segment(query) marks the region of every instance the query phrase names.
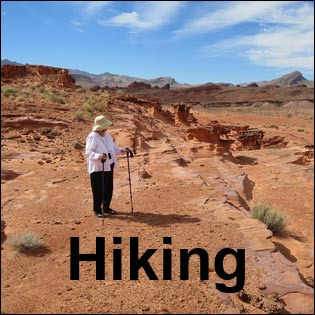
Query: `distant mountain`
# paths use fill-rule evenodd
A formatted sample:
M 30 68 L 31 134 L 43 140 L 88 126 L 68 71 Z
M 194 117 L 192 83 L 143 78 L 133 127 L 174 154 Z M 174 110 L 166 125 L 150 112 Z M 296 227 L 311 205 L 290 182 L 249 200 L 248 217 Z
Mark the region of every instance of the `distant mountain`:
M 275 85 L 277 85 L 281 87 L 285 87 L 301 85 L 305 85 L 309 87 L 314 87 L 314 81 L 310 80 L 308 80 L 304 77 L 303 77 L 302 73 L 298 71 L 294 71 L 279 78 L 269 81 L 264 81 L 256 82 L 258 86 Z
M 106 86 L 113 87 L 126 87 L 133 82 L 141 82 L 149 84 L 153 87 L 155 86 L 162 87 L 169 83 L 171 88 L 175 88 L 191 87 L 191 85 L 178 83 L 176 80 L 170 77 L 161 77 L 153 79 L 146 79 L 116 74 L 112 74 L 108 72 L 96 75 L 88 72 L 75 69 L 69 69 L 69 74 L 76 80 L 76 84 L 81 86 L 85 88 L 90 88 L 96 85 L 98 85 L 102 87 Z M 22 64 L 5 59 L 1 61 L 1 66 L 6 65 L 24 65 Z
M 161 77 L 153 79 L 146 79 L 133 77 L 124 75 L 114 74 L 107 72 L 97 75 L 76 69 L 69 69 L 69 74 L 76 80 L 76 84 L 86 88 L 90 88 L 96 85 L 103 87 L 105 86 L 114 87 L 125 87 L 134 82 L 141 82 L 149 84 L 153 87 L 155 86 L 162 87 L 169 84 L 172 89 L 184 88 L 198 86 L 196 85 L 192 85 L 177 82 L 173 77 Z M 268 81 L 253 82 L 249 84 L 257 84 L 258 86 L 277 85 L 281 87 L 285 87 L 301 85 L 305 85 L 309 87 L 314 87 L 314 80 L 307 80 L 299 71 L 295 71 L 279 78 Z M 8 59 L 1 60 L 1 65 L 23 65 L 23 64 L 8 60 Z M 229 83 L 219 83 L 222 85 L 233 85 Z M 247 82 L 239 85 L 242 86 L 248 86 Z M 214 83 L 208 82 L 208 84 L 220 84 L 218 83 Z
M 178 83 L 176 80 L 170 77 L 161 77 L 153 79 L 146 79 L 128 76 L 124 75 L 112 74 L 108 72 L 101 74 L 97 75 L 93 74 L 83 71 L 75 69 L 70 69 L 70 73 L 76 81 L 76 84 L 80 85 L 84 87 L 91 87 L 94 85 L 114 87 L 126 87 L 133 82 L 141 82 L 149 84 L 153 87 L 154 86 L 162 87 L 168 84 L 172 87 L 175 88 L 189 87 L 191 85 Z
M 18 62 L 11 61 L 7 59 L 3 59 L 2 61 L 1 59 L 1 66 L 6 65 L 23 65 L 20 63 L 16 63 Z

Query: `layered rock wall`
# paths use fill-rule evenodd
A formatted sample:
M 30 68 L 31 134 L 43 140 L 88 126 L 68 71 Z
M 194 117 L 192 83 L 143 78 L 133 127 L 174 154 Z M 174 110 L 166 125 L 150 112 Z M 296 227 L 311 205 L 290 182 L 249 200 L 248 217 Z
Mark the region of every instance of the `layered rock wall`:
M 69 70 L 65 69 L 45 66 L 35 65 L 27 65 L 17 66 L 9 65 L 5 65 L 1 67 L 1 84 L 8 84 L 13 85 L 17 83 L 23 86 L 29 86 L 30 84 L 37 87 L 39 86 L 59 88 L 63 89 L 68 88 L 76 88 L 75 81 L 69 74 Z

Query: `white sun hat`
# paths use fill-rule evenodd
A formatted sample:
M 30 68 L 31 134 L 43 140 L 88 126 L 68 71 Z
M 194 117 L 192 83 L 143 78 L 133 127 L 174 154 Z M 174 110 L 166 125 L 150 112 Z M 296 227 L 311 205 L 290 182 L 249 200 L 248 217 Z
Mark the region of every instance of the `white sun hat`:
M 100 131 L 106 129 L 113 124 L 112 123 L 112 122 L 106 118 L 107 117 L 100 115 L 102 116 L 97 116 L 94 121 L 93 129 L 91 130 L 96 131 Z

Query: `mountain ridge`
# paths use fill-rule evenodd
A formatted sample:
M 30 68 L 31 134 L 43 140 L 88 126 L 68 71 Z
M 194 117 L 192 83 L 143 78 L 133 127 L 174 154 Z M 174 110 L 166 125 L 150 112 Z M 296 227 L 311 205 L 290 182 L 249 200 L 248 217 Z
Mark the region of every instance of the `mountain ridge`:
M 76 84 L 86 88 L 90 88 L 96 85 L 102 87 L 106 86 L 111 87 L 120 87 L 124 88 L 134 82 L 140 82 L 150 84 L 153 88 L 154 86 L 161 87 L 168 85 L 174 89 L 192 87 L 200 86 L 205 84 L 192 85 L 185 83 L 179 83 L 174 78 L 167 76 L 150 79 L 146 79 L 106 72 L 99 74 L 94 74 L 77 69 L 68 69 L 71 76 L 76 80 Z M 276 85 L 274 86 L 285 87 L 301 85 L 305 85 L 308 87 L 314 87 L 314 81 L 306 79 L 300 71 L 294 71 L 275 79 L 267 81 L 255 81 L 250 84 L 257 84 L 257 86 Z M 13 61 L 4 58 L 1 62 L 1 66 L 6 64 L 13 65 L 23 65 L 23 64 Z M 238 85 L 245 86 L 250 85 L 247 83 L 240 84 Z M 221 84 L 234 85 L 230 83 L 219 83 Z M 213 84 L 220 84 L 218 83 L 210 83 Z
M 99 85 L 102 87 L 106 86 L 113 87 L 126 87 L 130 84 L 134 82 L 141 82 L 149 84 L 152 86 L 162 87 L 168 84 L 173 87 L 177 87 L 179 88 L 184 87 L 188 87 L 193 86 L 185 83 L 181 83 L 177 82 L 174 78 L 170 77 L 160 77 L 152 79 L 146 79 L 129 76 L 126 75 L 114 74 L 107 72 L 102 73 L 98 75 L 76 69 L 69 69 L 69 74 L 73 76 L 76 80 L 78 85 L 81 85 L 87 87 L 92 87 L 91 84 L 90 79 L 94 80 L 94 85 Z
M 298 71 L 294 71 L 294 72 L 289 73 L 277 79 L 274 79 L 270 81 L 261 81 L 256 83 L 260 86 L 264 86 L 270 84 L 278 85 L 278 86 L 282 87 L 299 85 L 304 84 L 310 87 L 312 82 L 314 87 L 314 82 L 305 78 L 302 74 L 302 73 Z

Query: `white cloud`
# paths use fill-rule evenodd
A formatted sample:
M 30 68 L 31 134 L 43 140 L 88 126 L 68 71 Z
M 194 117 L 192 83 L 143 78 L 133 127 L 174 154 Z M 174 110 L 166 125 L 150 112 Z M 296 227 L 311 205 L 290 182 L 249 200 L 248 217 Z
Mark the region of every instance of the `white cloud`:
M 167 24 L 171 21 L 173 16 L 178 12 L 182 5 L 181 1 L 147 1 L 143 2 L 138 2 L 136 11 L 129 12 L 125 12 L 115 16 L 107 20 L 100 20 L 99 23 L 103 25 L 120 26 L 128 27 L 132 29 L 151 29 Z
M 290 2 L 282 6 L 273 8 L 270 12 L 261 18 L 257 17 L 258 22 L 260 19 L 264 22 L 269 23 L 274 23 L 285 24 L 298 25 L 306 27 L 314 27 L 314 8 L 308 3 L 304 3 L 298 2 L 298 4 L 294 4 Z M 289 4 L 292 7 L 288 7 Z
M 306 30 L 303 28 L 299 28 L 293 27 L 275 31 L 271 33 L 264 33 L 258 34 L 249 39 L 250 48 L 244 50 L 244 54 L 253 62 L 257 64 L 275 67 L 286 68 L 304 69 L 310 72 L 314 72 L 314 30 Z
M 195 35 L 196 33 L 213 32 L 220 31 L 221 38 L 226 35 L 224 28 L 235 26 L 235 30 L 239 32 L 239 36 L 225 39 L 207 46 L 205 50 L 208 56 L 215 56 L 224 54 L 228 54 L 245 57 L 253 63 L 260 65 L 273 67 L 302 69 L 310 73 L 314 73 L 314 8 L 309 2 L 287 1 L 273 1 L 259 2 L 254 1 L 250 2 L 234 2 L 216 11 L 207 14 L 192 21 L 176 32 L 177 35 Z M 257 33 L 250 36 L 246 35 L 242 35 L 242 23 L 254 22 L 252 31 Z
M 240 36 L 236 38 L 225 40 L 207 47 L 205 52 L 209 55 L 214 55 L 219 51 L 221 55 L 224 54 L 231 54 L 246 57 L 252 62 L 259 65 L 283 68 L 288 68 L 303 69 L 310 73 L 314 73 L 314 29 L 311 28 L 307 29 L 305 27 L 295 26 L 286 27 L 270 28 L 252 36 Z
M 182 28 L 174 32 L 180 35 L 204 32 L 217 31 L 224 28 L 246 22 L 254 22 L 266 20 L 271 21 L 271 15 L 278 11 L 277 18 L 281 17 L 278 10 L 292 2 L 288 1 L 237 1 L 233 2 L 222 2 L 222 8 L 212 12 L 204 14 L 203 16 L 191 20 Z

